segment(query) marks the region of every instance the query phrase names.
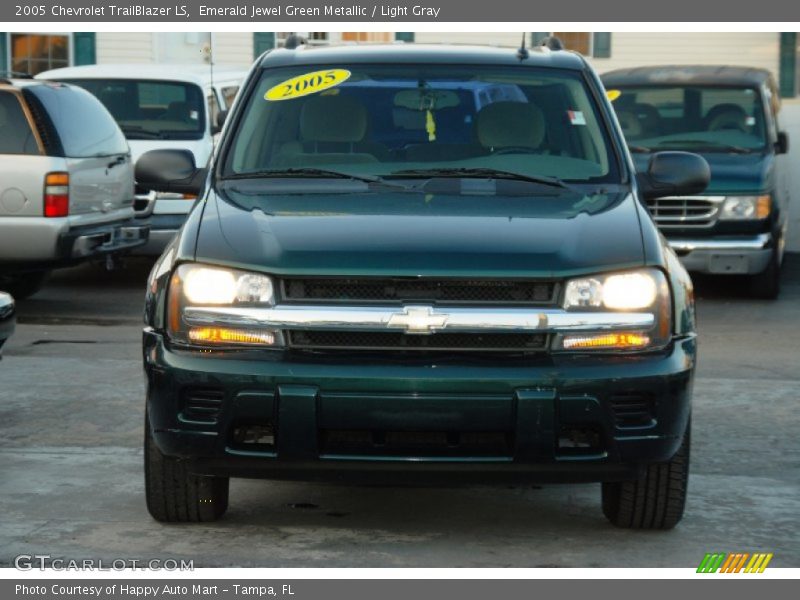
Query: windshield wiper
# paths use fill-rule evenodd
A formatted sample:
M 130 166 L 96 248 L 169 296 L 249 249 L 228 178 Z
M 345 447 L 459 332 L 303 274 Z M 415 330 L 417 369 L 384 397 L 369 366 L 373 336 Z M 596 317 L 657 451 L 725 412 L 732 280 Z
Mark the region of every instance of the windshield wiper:
M 527 175 L 515 172 L 489 168 L 462 168 L 453 167 L 449 168 L 412 169 L 397 171 L 390 174 L 391 177 L 405 177 L 409 178 L 428 177 L 432 178 L 437 177 L 470 178 L 503 179 L 530 182 L 555 187 L 570 189 L 570 186 L 560 179 L 555 177 Z
M 722 143 L 718 143 L 705 140 L 680 139 L 678 140 L 666 140 L 658 144 L 658 146 L 666 146 L 675 144 L 680 145 L 691 145 L 697 147 L 698 150 L 704 149 L 713 150 L 718 150 L 740 154 L 745 154 L 753 152 L 755 150 L 739 146 Z
M 121 131 L 125 134 L 126 138 L 133 139 L 137 139 L 132 136 L 140 136 L 145 139 L 160 139 L 163 137 L 159 132 L 147 129 L 140 126 L 128 125 L 120 125 Z
M 370 184 L 376 184 L 399 188 L 407 190 L 407 186 L 392 183 L 387 181 L 381 177 L 376 175 L 362 175 L 352 174 L 335 170 L 307 167 L 294 167 L 283 169 L 271 169 L 233 174 L 222 179 L 229 180 L 253 179 L 270 178 L 303 178 L 307 177 L 320 178 L 328 178 L 347 179 L 353 181 L 358 181 Z

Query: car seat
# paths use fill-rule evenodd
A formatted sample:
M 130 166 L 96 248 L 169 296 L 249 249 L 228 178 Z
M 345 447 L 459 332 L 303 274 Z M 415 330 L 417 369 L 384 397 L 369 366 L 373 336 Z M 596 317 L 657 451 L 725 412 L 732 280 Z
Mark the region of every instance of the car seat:
M 486 149 L 493 152 L 511 151 L 517 149 L 539 150 L 545 139 L 546 125 L 543 111 L 535 105 L 527 102 L 503 101 L 492 103 L 481 109 L 477 115 L 476 122 L 476 130 L 479 143 Z
M 726 103 L 717 105 L 710 109 L 704 119 L 705 125 L 707 131 L 736 130 L 744 132 L 748 132 L 747 119 L 747 114 L 743 108 L 735 104 Z
M 280 148 L 275 162 L 280 166 L 310 166 L 331 163 L 360 163 L 377 162 L 377 156 L 368 152 L 361 152 L 361 145 L 367 130 L 367 111 L 363 104 L 356 98 L 345 96 L 315 96 L 306 100 L 300 111 L 299 120 L 299 140 L 287 142 Z
M 641 137 L 643 133 L 643 129 L 641 121 L 635 112 L 626 110 L 621 110 L 617 112 L 617 117 L 624 136 L 629 140 Z

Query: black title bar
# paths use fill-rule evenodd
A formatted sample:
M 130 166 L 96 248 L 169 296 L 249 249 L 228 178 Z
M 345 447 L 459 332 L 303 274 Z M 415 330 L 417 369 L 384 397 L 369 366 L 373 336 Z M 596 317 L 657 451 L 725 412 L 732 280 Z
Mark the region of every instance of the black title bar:
M 530 0 L 428 0 L 387 2 L 335 0 L 176 0 L 121 0 L 117 2 L 100 2 L 96 0 L 13 0 L 0 3 L 0 21 L 11 22 L 244 22 L 268 24 L 279 21 L 290 22 L 488 22 L 655 22 L 800 22 L 800 3 L 784 0 L 759 0 L 756 4 L 749 0 L 672 0 L 665 2 L 634 0 L 573 0 L 566 2 Z

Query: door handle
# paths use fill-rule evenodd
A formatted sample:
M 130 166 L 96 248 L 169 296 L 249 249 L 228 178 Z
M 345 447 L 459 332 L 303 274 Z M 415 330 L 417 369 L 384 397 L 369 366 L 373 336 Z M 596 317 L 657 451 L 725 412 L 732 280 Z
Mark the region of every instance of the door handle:
M 116 158 L 107 164 L 107 169 L 111 169 L 115 167 L 116 165 L 123 164 L 126 162 L 126 156 L 122 155 L 121 155 Z

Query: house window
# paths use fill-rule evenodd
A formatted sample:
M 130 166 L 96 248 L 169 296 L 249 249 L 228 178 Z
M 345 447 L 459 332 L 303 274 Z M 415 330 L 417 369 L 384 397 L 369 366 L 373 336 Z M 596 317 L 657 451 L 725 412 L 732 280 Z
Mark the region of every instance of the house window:
M 555 32 L 552 34 L 560 39 L 566 49 L 575 51 L 585 56 L 591 56 L 591 33 L 587 32 Z
M 10 33 L 10 65 L 12 71 L 32 75 L 51 69 L 69 66 L 69 35 L 61 34 L 46 34 Z
M 342 41 L 369 42 L 389 42 L 393 41 L 393 34 L 388 32 L 342 32 L 341 37 Z

